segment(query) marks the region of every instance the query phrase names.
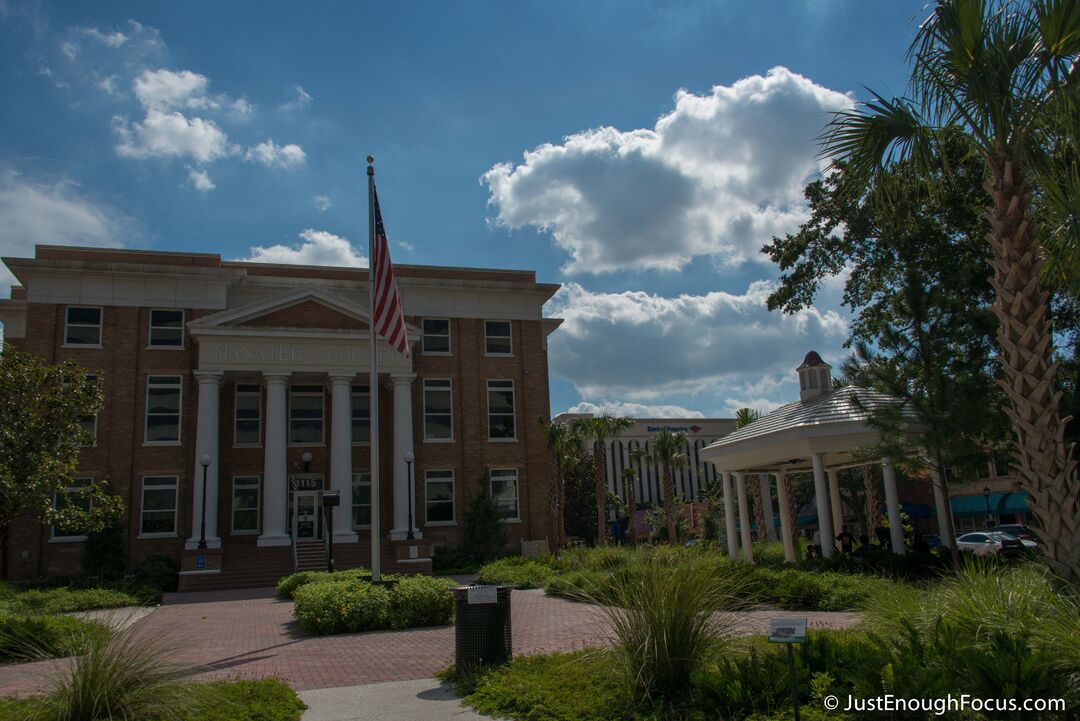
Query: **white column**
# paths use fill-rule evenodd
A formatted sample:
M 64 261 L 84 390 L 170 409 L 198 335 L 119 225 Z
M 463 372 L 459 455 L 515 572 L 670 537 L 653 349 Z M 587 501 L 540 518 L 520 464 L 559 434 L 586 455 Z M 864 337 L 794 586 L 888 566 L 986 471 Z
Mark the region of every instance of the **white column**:
M 289 373 L 264 373 L 264 382 L 266 390 L 263 482 L 261 499 L 263 506 L 262 531 L 256 543 L 260 546 L 272 546 L 289 545 L 291 540 L 286 528 L 286 506 L 289 500 L 287 461 L 287 402 Z
M 219 426 L 220 390 L 223 380 L 222 373 L 217 371 L 195 371 L 198 388 L 198 403 L 192 502 L 192 533 L 186 544 L 186 549 L 195 549 L 201 538 L 203 513 L 204 470 L 199 459 L 205 454 L 212 460 L 205 470 L 205 490 L 206 494 L 205 511 L 205 528 L 207 548 L 220 548 L 221 541 L 218 535 L 219 465 Z
M 781 533 L 784 551 L 785 561 L 791 563 L 796 563 L 793 535 L 796 519 L 791 519 L 790 504 L 786 473 L 780 470 L 777 474 L 777 494 L 781 525 Z
M 726 537 L 728 549 L 729 558 L 733 561 L 737 560 L 738 550 L 738 539 L 736 525 L 736 518 L 733 495 L 731 491 L 731 480 L 726 472 L 720 472 L 719 477 L 722 484 L 725 518 Z
M 408 515 L 411 507 L 413 514 L 414 536 L 421 539 L 420 533 L 416 531 L 415 498 L 415 484 L 412 493 L 409 492 L 408 468 L 405 459 L 405 454 L 413 452 L 412 396 L 411 387 L 416 375 L 392 375 L 394 412 L 394 437 L 393 441 L 394 469 L 393 497 L 394 523 L 391 533 L 391 539 L 405 539 L 409 528 Z M 414 461 L 412 470 L 415 475 L 416 465 Z
M 815 493 L 820 541 L 823 557 L 828 558 L 833 554 L 834 544 L 834 534 L 828 493 L 824 469 L 822 453 L 814 453 L 812 457 Z
M 739 472 L 734 473 L 737 491 L 742 548 L 744 559 L 747 563 L 753 563 L 753 559 L 751 525 L 748 507 L 748 503 L 745 479 L 745 473 Z
M 352 527 L 352 411 L 351 406 L 353 377 L 349 375 L 330 375 L 329 379 L 331 386 L 331 435 L 330 458 L 330 482 L 329 487 L 339 493 L 340 505 L 333 510 L 334 543 L 357 543 L 357 535 Z
M 830 468 L 827 472 L 833 528 L 833 537 L 840 534 L 843 524 L 843 511 L 842 502 L 839 484 L 838 471 Z
M 936 512 L 938 520 L 938 527 L 939 535 L 945 547 L 953 549 L 955 542 L 951 513 L 946 497 L 944 481 L 936 466 L 932 466 L 935 479 L 933 486 Z
M 902 521 L 900 513 L 900 507 L 894 469 L 890 458 L 886 457 L 882 459 L 885 493 L 891 545 L 894 553 L 901 555 L 905 553 Z
M 759 474 L 759 480 L 761 488 L 761 495 L 763 503 L 763 509 L 764 521 L 766 525 L 766 540 L 774 543 L 777 539 L 775 524 L 775 518 L 773 510 L 770 474 Z

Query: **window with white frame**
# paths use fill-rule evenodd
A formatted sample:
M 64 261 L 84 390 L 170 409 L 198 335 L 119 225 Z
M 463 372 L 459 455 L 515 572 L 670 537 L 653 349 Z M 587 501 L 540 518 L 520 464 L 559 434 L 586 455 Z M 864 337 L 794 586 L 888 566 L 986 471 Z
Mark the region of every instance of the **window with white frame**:
M 140 513 L 140 536 L 167 536 L 176 535 L 177 490 L 178 480 L 176 476 L 145 476 L 142 481 L 142 489 Z
M 96 446 L 97 436 L 97 428 L 98 416 L 96 413 L 84 417 L 80 419 L 80 428 L 85 438 L 83 443 L 84 447 L 92 447 Z M 97 376 L 93 374 L 85 374 L 85 381 L 88 386 L 96 386 L 99 381 Z
M 513 355 L 511 321 L 485 321 L 485 351 L 486 355 L 507 356 Z
M 495 504 L 499 508 L 501 520 L 519 520 L 518 494 L 518 469 L 491 469 L 489 473 L 490 493 Z
M 184 339 L 184 309 L 151 309 L 149 313 L 149 348 L 182 348 Z
M 261 441 L 261 387 L 257 384 L 237 384 L 235 395 L 234 428 L 234 446 L 258 446 Z
M 182 376 L 151 375 L 147 379 L 146 416 L 144 442 L 150 444 L 178 443 L 180 439 L 180 429 L 182 386 Z
M 86 512 L 90 512 L 92 505 L 91 498 L 86 493 L 87 489 L 93 484 L 93 478 L 75 478 L 65 489 L 65 493 L 54 494 L 53 503 L 55 510 L 60 511 L 69 507 L 77 507 Z M 72 528 L 61 529 L 52 525 L 51 532 L 51 538 L 58 540 L 83 540 L 87 537 L 84 529 Z
M 354 443 L 370 443 L 370 397 L 369 386 L 352 386 L 351 395 L 351 407 L 352 441 Z
M 64 345 L 102 346 L 102 307 L 91 307 L 69 306 L 66 310 L 65 335 Z
M 354 529 L 369 528 L 371 524 L 371 490 L 370 473 L 352 473 L 352 519 Z
M 425 490 L 426 524 L 451 524 L 455 522 L 454 475 L 454 470 L 426 470 L 425 475 Z
M 232 501 L 232 532 L 237 533 L 257 532 L 259 528 L 260 486 L 260 476 L 255 475 L 251 476 L 235 476 L 233 480 Z
M 422 321 L 422 353 L 429 355 L 451 355 L 450 324 L 450 319 L 425 318 Z
M 436 440 L 452 440 L 453 436 L 452 407 L 452 381 L 448 379 L 425 379 L 423 387 L 424 393 L 424 439 L 429 441 Z
M 513 380 L 489 380 L 487 384 L 488 398 L 488 417 L 489 439 L 496 440 L 512 440 L 516 438 L 515 410 L 515 393 Z
M 289 407 L 289 444 L 323 444 L 324 414 L 324 388 L 320 385 L 293 385 L 291 389 Z

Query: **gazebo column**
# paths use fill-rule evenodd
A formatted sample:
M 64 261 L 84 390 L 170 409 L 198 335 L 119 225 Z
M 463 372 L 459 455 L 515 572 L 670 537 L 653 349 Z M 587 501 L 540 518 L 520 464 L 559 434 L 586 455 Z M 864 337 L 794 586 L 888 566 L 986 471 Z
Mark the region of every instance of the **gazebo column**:
M 944 480 L 935 465 L 933 469 L 935 480 L 933 487 L 936 513 L 938 518 L 938 532 L 944 546 L 953 550 L 955 543 L 952 520 L 951 518 L 949 504 L 946 498 Z
M 795 527 L 795 520 L 791 516 L 791 512 L 786 473 L 780 470 L 777 474 L 777 493 L 781 527 L 781 532 L 785 561 L 792 564 L 796 562 L 793 538 Z
M 816 505 L 822 556 L 828 559 L 833 554 L 834 534 L 822 454 L 814 453 L 812 457 Z
M 891 458 L 884 457 L 882 461 L 887 513 L 889 522 L 890 540 L 893 552 L 902 556 L 905 552 L 902 522 L 894 469 Z
M 726 536 L 729 558 L 733 561 L 737 560 L 738 548 L 738 541 L 735 517 L 734 502 L 731 491 L 731 480 L 727 472 L 721 472 L 719 476 L 722 486 L 724 506 Z
M 734 475 L 737 489 L 737 493 L 739 513 L 739 521 L 741 533 L 741 540 L 744 559 L 747 563 L 753 564 L 752 538 L 745 479 L 745 473 L 737 471 Z
M 763 503 L 763 511 L 767 541 L 774 542 L 777 540 L 772 500 L 771 482 L 769 474 L 759 474 L 759 480 L 761 488 L 761 495 Z
M 833 527 L 833 538 L 840 533 L 844 524 L 843 519 L 844 515 L 838 477 L 839 473 L 836 469 L 828 469 L 827 474 L 831 506 Z

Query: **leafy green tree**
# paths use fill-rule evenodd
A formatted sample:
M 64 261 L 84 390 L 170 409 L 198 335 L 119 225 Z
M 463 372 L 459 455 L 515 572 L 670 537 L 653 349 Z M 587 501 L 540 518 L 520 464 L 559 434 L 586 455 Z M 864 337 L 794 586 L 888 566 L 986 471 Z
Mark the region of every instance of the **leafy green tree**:
M 598 540 L 596 523 L 598 518 L 595 509 L 595 484 L 594 458 L 591 453 L 582 452 L 568 457 L 564 475 L 565 491 L 564 522 L 567 535 L 590 541 Z
M 1016 436 L 1019 466 L 1045 549 L 1044 558 L 1059 576 L 1080 583 L 1080 482 L 1070 448 L 1066 447 L 1048 302 L 1040 273 L 1047 248 L 1061 247 L 1062 243 L 1045 244 L 1035 221 L 1033 205 L 1037 193 L 1050 200 L 1054 218 L 1070 218 L 1080 196 L 1076 155 L 1080 110 L 1077 58 L 1080 53 L 1080 11 L 1075 0 L 938 0 L 930 17 L 920 26 L 909 53 L 911 64 L 909 97 L 889 99 L 878 95 L 855 109 L 838 113 L 824 134 L 823 153 L 846 163 L 849 172 L 843 195 L 860 198 L 883 171 L 908 158 L 929 175 L 940 165 L 940 137 L 942 128 L 960 128 L 985 163 L 988 231 L 1000 355 L 1007 409 Z M 1075 224 L 1063 221 L 1049 231 L 1075 232 Z
M 688 459 L 686 453 L 687 437 L 685 433 L 671 431 L 665 428 L 654 435 L 650 441 L 648 451 L 643 457 L 650 463 L 660 468 L 663 481 L 665 517 L 668 543 L 677 543 L 679 539 L 677 528 L 677 518 L 680 510 L 676 493 L 673 472 L 685 467 Z
M 507 532 L 502 511 L 488 489 L 486 480 L 482 479 L 478 485 L 480 489 L 470 500 L 463 515 L 464 527 L 464 547 L 470 551 L 475 562 L 482 564 L 497 558 L 504 553 L 507 541 Z
M 109 493 L 102 481 L 69 493 L 76 471 L 81 447 L 92 442 L 89 432 L 82 427 L 82 420 L 98 413 L 102 403 L 101 383 L 88 381 L 86 371 L 72 362 L 52 365 L 38 357 L 7 346 L 0 355 L 0 576 L 6 577 L 10 523 L 18 517 L 27 516 L 67 531 L 90 533 L 102 529 L 119 517 L 123 509 L 121 501 Z
M 597 545 L 606 545 L 607 535 L 605 531 L 606 525 L 605 512 L 607 495 L 606 472 L 606 444 L 631 428 L 633 424 L 632 418 L 615 416 L 609 413 L 605 413 L 598 416 L 575 419 L 574 424 L 575 429 L 582 439 L 593 442 L 594 469 L 595 477 L 594 484 L 597 520 Z

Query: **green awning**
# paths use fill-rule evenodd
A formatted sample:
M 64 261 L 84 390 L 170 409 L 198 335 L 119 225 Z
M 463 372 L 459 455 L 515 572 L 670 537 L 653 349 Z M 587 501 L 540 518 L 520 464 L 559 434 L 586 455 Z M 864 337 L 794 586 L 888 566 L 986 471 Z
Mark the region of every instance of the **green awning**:
M 983 516 L 987 514 L 987 503 L 989 503 L 989 514 L 994 515 L 1000 515 L 1012 513 L 1028 513 L 1027 492 L 1019 491 L 1007 493 L 991 493 L 988 498 L 981 494 L 974 495 L 956 496 L 951 498 L 952 511 L 954 516 Z

